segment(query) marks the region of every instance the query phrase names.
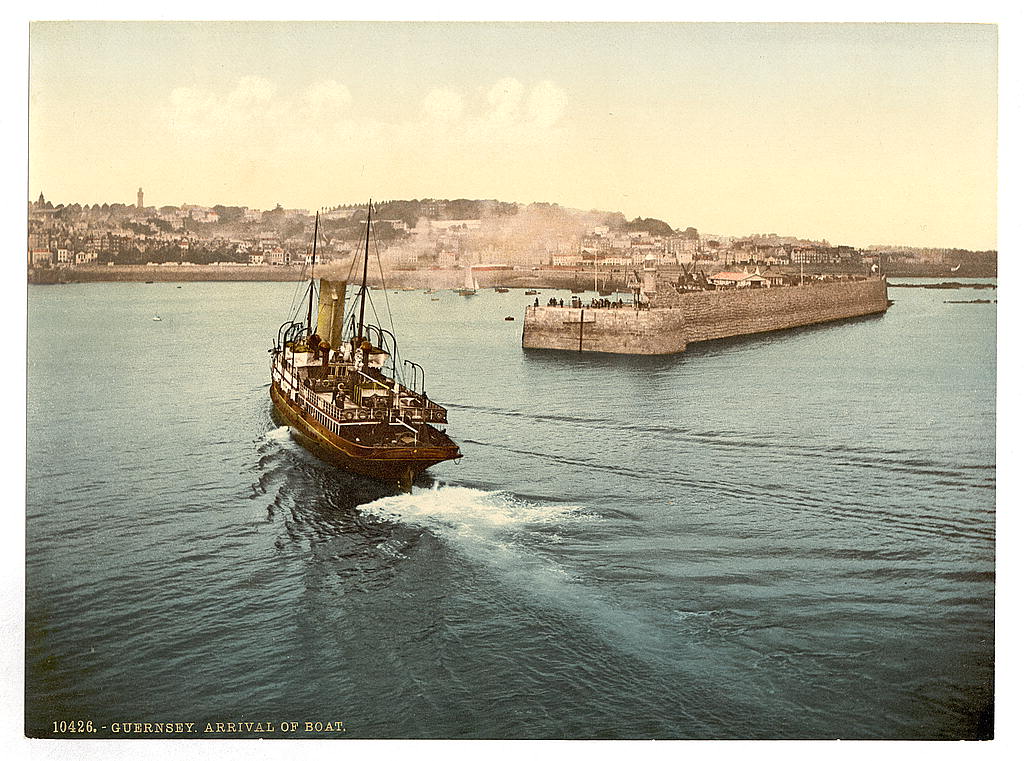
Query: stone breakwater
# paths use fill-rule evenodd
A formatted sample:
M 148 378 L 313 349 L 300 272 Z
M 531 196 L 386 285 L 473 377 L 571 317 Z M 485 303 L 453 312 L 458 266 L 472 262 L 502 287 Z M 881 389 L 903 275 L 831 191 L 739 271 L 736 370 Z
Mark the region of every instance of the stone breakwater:
M 553 349 L 628 354 L 667 354 L 683 352 L 689 343 L 767 332 L 884 312 L 888 308 L 887 285 L 883 278 L 782 287 L 682 293 L 675 306 L 635 310 L 631 308 L 609 309 L 527 306 L 523 327 L 522 346 L 528 349 Z

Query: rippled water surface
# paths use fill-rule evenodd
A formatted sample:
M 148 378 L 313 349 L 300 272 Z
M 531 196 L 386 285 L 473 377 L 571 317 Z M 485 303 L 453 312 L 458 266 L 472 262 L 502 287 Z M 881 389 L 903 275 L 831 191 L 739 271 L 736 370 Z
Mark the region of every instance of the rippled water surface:
M 694 346 L 680 356 L 650 358 L 521 351 L 523 293 L 373 293 L 379 311 L 389 300 L 404 356 L 426 366 L 426 393 L 450 408 L 450 432 L 467 456 L 424 473 L 411 496 L 347 475 L 311 457 L 269 419 L 267 350 L 296 289 L 289 283 L 155 283 L 29 287 L 27 732 L 51 736 L 54 720 L 91 719 L 105 737 L 115 722 L 343 721 L 348 738 L 957 738 L 983 736 L 991 731 L 995 525 L 995 304 L 948 304 L 995 291 L 891 289 L 895 304 L 885 316 Z

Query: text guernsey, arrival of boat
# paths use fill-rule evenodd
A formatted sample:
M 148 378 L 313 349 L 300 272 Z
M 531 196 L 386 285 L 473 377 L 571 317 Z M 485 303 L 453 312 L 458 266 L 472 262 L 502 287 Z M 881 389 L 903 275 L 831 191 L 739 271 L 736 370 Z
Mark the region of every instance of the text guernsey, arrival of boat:
M 271 394 L 275 421 L 293 428 L 300 443 L 320 458 L 352 472 L 385 481 L 396 481 L 408 491 L 416 475 L 434 464 L 462 457 L 458 446 L 436 424 L 447 423 L 447 411 L 425 395 L 423 367 L 406 359 L 401 365 L 394 332 L 364 321 L 367 294 L 367 269 L 371 228 L 372 203 L 368 209 L 362 280 L 347 321 L 345 306 L 346 281 L 320 280 L 319 293 L 311 270 L 315 269 L 319 217 L 315 220 L 312 263 L 307 295 L 300 305 L 306 307 L 305 318 L 292 319 L 282 324 L 271 352 Z M 412 376 L 411 387 L 404 386 L 400 379 L 406 367 Z M 313 303 L 318 302 L 316 323 L 313 319 Z

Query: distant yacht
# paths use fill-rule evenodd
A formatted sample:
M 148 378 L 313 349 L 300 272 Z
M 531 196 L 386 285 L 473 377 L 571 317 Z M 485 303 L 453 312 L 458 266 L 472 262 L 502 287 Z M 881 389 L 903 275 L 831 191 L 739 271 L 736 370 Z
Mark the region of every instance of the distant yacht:
M 153 321 L 162 321 L 162 318 L 158 315 L 154 315 L 152 318 Z
M 464 287 L 460 289 L 456 289 L 456 294 L 464 296 L 470 296 L 475 295 L 479 287 L 479 285 L 473 274 L 472 267 L 466 267 L 466 278 Z

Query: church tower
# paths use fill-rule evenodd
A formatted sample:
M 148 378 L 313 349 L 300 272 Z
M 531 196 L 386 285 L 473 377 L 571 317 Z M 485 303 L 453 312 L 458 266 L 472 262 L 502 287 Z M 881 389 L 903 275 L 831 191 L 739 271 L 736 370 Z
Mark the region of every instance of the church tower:
M 137 208 L 141 210 L 144 208 L 143 193 L 143 189 L 139 186 L 137 197 Z

